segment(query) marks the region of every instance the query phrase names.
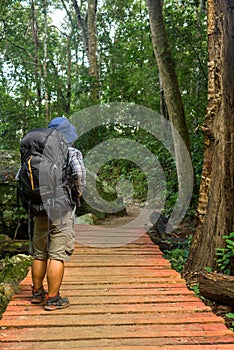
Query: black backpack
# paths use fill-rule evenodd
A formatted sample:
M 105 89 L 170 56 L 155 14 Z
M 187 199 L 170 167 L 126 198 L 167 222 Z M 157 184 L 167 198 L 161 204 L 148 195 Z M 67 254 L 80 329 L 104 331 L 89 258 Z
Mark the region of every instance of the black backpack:
M 31 130 L 22 140 L 20 146 L 21 160 L 21 168 L 19 172 L 19 194 L 24 208 L 28 211 L 29 215 L 38 216 L 48 214 L 49 216 L 58 217 L 63 212 L 71 210 L 71 203 L 67 175 L 68 153 L 68 146 L 62 134 L 55 129 L 43 128 Z

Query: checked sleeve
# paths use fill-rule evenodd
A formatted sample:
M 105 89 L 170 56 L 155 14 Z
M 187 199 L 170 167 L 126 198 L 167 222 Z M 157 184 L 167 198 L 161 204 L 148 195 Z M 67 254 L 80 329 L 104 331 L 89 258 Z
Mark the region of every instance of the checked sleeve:
M 83 160 L 83 156 L 81 152 L 77 149 L 73 147 L 69 147 L 69 162 L 68 160 L 69 168 L 68 175 L 70 179 L 69 178 L 70 186 L 74 188 L 71 189 L 76 191 L 77 197 L 81 195 L 86 185 L 86 172 Z

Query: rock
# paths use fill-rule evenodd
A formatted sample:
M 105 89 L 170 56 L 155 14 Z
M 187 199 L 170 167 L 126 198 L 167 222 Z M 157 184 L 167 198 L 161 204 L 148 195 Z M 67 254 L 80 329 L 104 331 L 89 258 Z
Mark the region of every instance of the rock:
M 78 217 L 77 219 L 76 217 L 76 224 L 94 225 L 95 225 L 99 223 L 99 221 L 95 215 L 91 213 L 89 213 Z
M 12 296 L 14 294 L 18 292 L 19 288 L 18 283 L 24 278 L 28 272 L 29 267 L 32 261 L 32 257 L 24 254 L 19 254 L 12 257 L 1 260 L 0 271 L 0 318 Z
M 7 242 L 11 241 L 11 239 L 8 235 L 2 234 L 0 234 L 0 243 L 3 242 Z
M 11 298 L 15 291 L 15 286 L 9 283 L 3 283 L 5 282 L 1 283 L 0 284 L 0 317 L 4 311 L 6 307 L 11 299 Z
M 5 256 L 12 256 L 18 253 L 22 253 L 27 254 L 29 250 L 29 244 L 28 240 L 13 240 L 8 236 L 1 234 L 0 237 L 0 252 Z

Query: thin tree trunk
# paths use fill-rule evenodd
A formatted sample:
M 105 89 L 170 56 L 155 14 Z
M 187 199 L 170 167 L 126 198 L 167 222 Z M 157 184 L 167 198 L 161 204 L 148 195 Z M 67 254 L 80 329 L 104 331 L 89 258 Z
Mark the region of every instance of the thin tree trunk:
M 99 80 L 98 76 L 97 55 L 97 45 L 96 24 L 96 13 L 97 1 L 95 0 L 88 0 L 88 43 L 89 71 L 89 75 L 91 78 L 91 84 L 92 96 L 95 101 L 99 98 Z
M 70 45 L 71 39 L 71 35 L 67 37 L 67 55 L 68 59 L 67 66 L 67 86 L 66 99 L 65 108 L 64 106 L 65 115 L 69 115 L 70 111 L 71 101 L 71 49 Z
M 88 0 L 88 7 L 87 14 L 85 19 L 82 17 L 80 9 L 78 5 L 77 0 L 73 0 L 73 6 L 75 10 L 77 22 L 78 26 L 81 31 L 84 47 L 88 59 L 89 65 L 89 73 L 91 84 L 91 97 L 95 102 L 99 97 L 99 78 L 98 74 L 97 53 L 97 46 L 96 23 L 97 0 Z
M 163 88 L 168 111 L 169 117 L 173 125 L 177 130 L 181 136 L 187 147 L 189 151 L 190 149 L 189 136 L 185 118 L 183 105 L 180 92 L 174 64 L 167 36 L 162 13 L 162 9 L 161 0 L 147 0 L 151 30 L 152 40 L 155 55 Z
M 47 48 L 47 0 L 44 0 L 43 3 L 44 22 L 44 52 L 43 69 L 44 81 L 44 85 L 45 93 L 44 91 L 45 107 L 45 118 L 47 125 L 49 121 L 49 98 L 47 82 L 48 77 L 47 66 L 47 55 L 48 57 Z
M 86 52 L 88 58 L 88 50 L 89 46 L 88 39 L 88 34 L 87 25 L 86 21 L 82 18 L 79 6 L 78 5 L 77 0 L 72 0 L 74 9 L 76 14 L 76 18 L 78 26 L 81 31 L 84 47 L 85 52 Z
M 192 166 L 188 154 L 190 155 L 190 147 L 189 136 L 185 118 L 184 110 L 176 74 L 174 63 L 168 41 L 162 13 L 162 7 L 161 0 L 147 0 L 151 31 L 152 41 L 161 81 L 170 122 L 173 126 L 172 130 L 176 159 L 176 163 L 179 189 L 178 192 L 177 206 L 175 207 L 170 219 L 170 224 L 173 228 L 174 225 L 182 215 L 184 209 L 191 199 L 191 192 L 190 190 L 193 186 L 194 179 Z M 187 148 L 188 153 L 184 151 L 184 148 L 175 130 L 178 132 Z
M 184 275 L 190 285 L 196 282 L 200 271 L 206 266 L 216 269 L 216 248 L 221 248 L 226 245 L 222 235 L 227 235 L 234 230 L 234 203 L 233 199 L 234 187 L 234 76 L 234 7 L 230 2 L 223 0 L 208 0 L 208 43 L 209 61 L 208 66 L 209 70 L 208 77 L 208 104 L 204 130 L 205 143 L 203 167 L 198 208 L 197 210 L 196 229 L 192 242 L 190 253 L 185 268 Z
M 41 87 L 41 71 L 39 55 L 39 45 L 38 30 L 37 19 L 34 0 L 31 0 L 31 4 L 32 22 L 32 36 L 34 44 L 34 68 L 35 80 L 37 95 L 38 107 L 38 111 L 39 117 L 41 114 L 41 104 L 42 100 Z

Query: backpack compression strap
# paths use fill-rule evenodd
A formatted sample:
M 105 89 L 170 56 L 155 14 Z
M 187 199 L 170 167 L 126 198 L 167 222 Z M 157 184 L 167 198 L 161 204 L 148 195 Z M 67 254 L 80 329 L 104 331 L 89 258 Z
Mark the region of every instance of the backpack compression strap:
M 33 176 L 31 165 L 32 154 L 28 160 L 28 167 L 30 179 L 31 187 L 34 192 L 34 187 L 35 189 L 34 185 Z

